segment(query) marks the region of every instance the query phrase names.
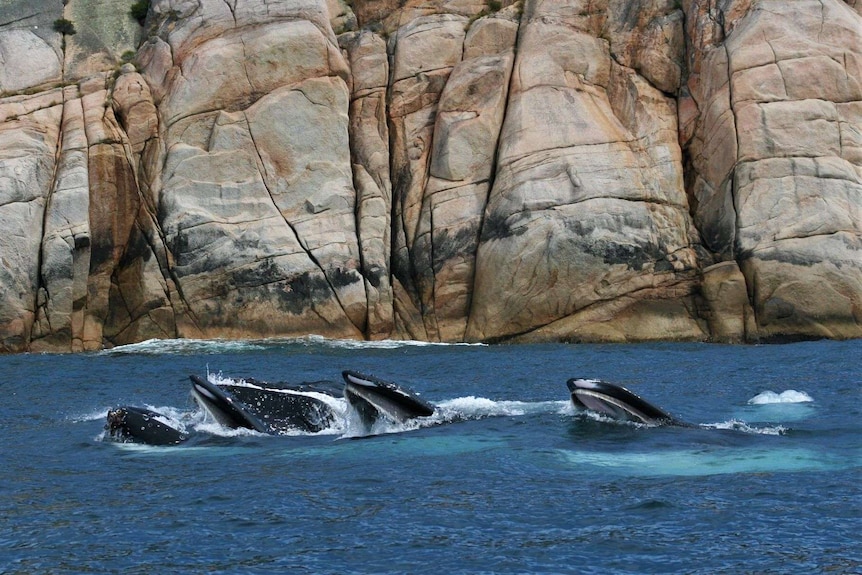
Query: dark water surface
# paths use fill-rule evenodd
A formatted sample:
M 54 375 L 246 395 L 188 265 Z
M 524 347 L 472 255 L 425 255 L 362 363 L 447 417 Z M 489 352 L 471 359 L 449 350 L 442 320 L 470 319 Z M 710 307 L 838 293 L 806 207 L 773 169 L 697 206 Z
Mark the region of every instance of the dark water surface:
M 801 343 L 778 346 L 729 346 L 694 344 L 614 345 L 444 346 L 334 342 L 310 338 L 302 341 L 224 342 L 152 342 L 96 354 L 3 356 L 0 368 L 0 574 L 135 573 L 862 573 L 862 341 Z M 441 408 L 430 421 L 358 439 L 347 415 L 342 428 L 319 434 L 276 437 L 228 430 L 206 420 L 190 400 L 188 374 L 218 373 L 276 381 L 338 380 L 342 369 L 355 369 L 410 386 Z M 698 428 L 658 428 L 611 422 L 573 412 L 564 382 L 574 376 L 598 378 L 621 384 Z M 105 439 L 102 427 L 108 408 L 124 404 L 148 406 L 180 419 L 199 433 L 189 445 L 154 447 L 115 443 Z

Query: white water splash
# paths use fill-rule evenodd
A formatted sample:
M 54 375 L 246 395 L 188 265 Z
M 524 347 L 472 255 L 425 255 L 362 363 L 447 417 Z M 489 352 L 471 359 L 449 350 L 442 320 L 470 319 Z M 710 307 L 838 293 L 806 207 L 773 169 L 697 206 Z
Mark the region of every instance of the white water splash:
M 557 412 L 570 402 L 561 401 L 531 402 L 505 400 L 499 401 L 481 397 L 471 396 L 466 396 L 443 401 L 437 404 L 438 409 L 443 412 L 456 413 L 464 419 L 473 419 L 485 417 L 504 416 L 519 416 L 536 413 Z
M 787 428 L 780 425 L 757 427 L 740 420 L 732 419 L 727 421 L 717 423 L 701 424 L 701 427 L 715 429 L 739 431 L 744 433 L 766 435 L 783 435 L 787 432 Z
M 753 405 L 766 405 L 775 404 L 798 403 L 805 403 L 814 401 L 811 396 L 804 392 L 793 390 L 786 390 L 780 393 L 767 390 L 748 400 L 748 404 Z
M 370 428 L 363 423 L 357 413 L 349 407 L 344 419 L 345 423 L 344 438 L 350 438 L 399 433 L 445 424 L 495 417 L 515 417 L 543 413 L 561 413 L 566 409 L 565 405 L 570 402 L 560 401 L 534 402 L 510 401 L 499 401 L 482 397 L 466 396 L 442 401 L 435 404 L 436 408 L 434 414 L 401 422 L 396 422 L 383 418 L 375 422 Z
M 263 433 L 247 428 L 233 428 L 227 427 L 208 418 L 194 426 L 195 431 L 201 432 L 220 437 L 245 437 L 249 436 L 268 437 L 268 434 Z

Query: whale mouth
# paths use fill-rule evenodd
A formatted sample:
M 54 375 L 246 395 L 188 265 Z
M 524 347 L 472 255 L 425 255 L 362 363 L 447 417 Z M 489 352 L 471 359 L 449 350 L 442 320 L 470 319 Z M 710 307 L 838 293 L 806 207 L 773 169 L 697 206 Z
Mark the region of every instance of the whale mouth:
M 576 409 L 592 411 L 616 420 L 629 421 L 651 425 L 671 425 L 686 426 L 690 425 L 676 419 L 661 409 L 653 405 L 622 386 L 594 379 L 572 378 L 567 381 L 567 386 L 571 393 L 571 401 Z
M 348 370 L 342 373 L 345 382 L 344 396 L 366 424 L 372 424 L 381 417 L 399 423 L 420 417 L 432 416 L 436 410 L 434 406 L 418 397 L 416 393 L 393 383 L 384 381 L 375 377 Z
M 184 442 L 188 437 L 183 428 L 182 424 L 164 415 L 145 408 L 126 406 L 108 410 L 104 428 L 111 439 L 121 442 L 138 441 L 154 445 L 174 445 Z

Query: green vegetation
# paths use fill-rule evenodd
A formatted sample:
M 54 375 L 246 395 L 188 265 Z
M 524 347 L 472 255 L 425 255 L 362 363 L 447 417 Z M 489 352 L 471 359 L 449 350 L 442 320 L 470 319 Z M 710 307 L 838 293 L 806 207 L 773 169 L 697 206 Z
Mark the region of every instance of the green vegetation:
M 501 10 L 502 6 L 502 2 L 499 0 L 487 0 L 487 7 L 483 9 L 468 20 L 468 28 L 474 22 L 480 18 L 493 14 Z
M 138 0 L 133 3 L 130 9 L 130 13 L 132 17 L 136 19 L 141 26 L 143 26 L 145 22 L 149 9 L 150 4 L 150 0 Z
M 54 21 L 53 28 L 55 31 L 64 35 L 72 35 L 76 34 L 76 30 L 72 21 L 64 18 L 61 18 Z

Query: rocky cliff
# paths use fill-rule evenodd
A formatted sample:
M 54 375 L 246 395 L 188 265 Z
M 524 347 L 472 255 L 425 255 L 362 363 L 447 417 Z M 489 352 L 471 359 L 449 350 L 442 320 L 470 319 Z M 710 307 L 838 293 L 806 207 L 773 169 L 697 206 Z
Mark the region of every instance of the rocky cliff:
M 766 340 L 862 337 L 862 3 L 855 0 L 290 0 L 152 0 L 140 24 L 130 14 L 133 0 L 4 0 L 0 5 L 0 313 L 0 351 L 86 350 L 162 337 L 241 338 L 316 334 L 344 338 L 408 338 L 437 341 L 523 341 Z

